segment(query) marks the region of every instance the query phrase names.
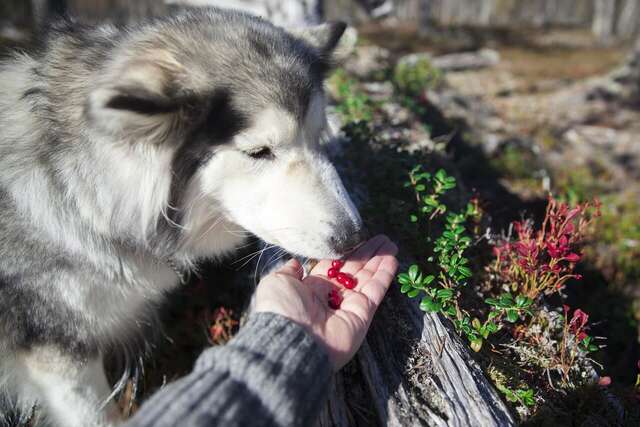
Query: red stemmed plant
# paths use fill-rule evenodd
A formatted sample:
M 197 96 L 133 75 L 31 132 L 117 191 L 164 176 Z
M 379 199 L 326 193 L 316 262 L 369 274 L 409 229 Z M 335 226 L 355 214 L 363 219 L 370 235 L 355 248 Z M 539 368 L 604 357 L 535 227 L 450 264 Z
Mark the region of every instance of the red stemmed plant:
M 571 208 L 566 204 L 549 197 L 546 213 L 541 229 L 535 232 L 532 221 L 514 222 L 516 240 L 503 242 L 494 247 L 495 261 L 493 271 L 500 280 L 510 285 L 513 290 L 534 300 L 542 294 L 550 294 L 561 290 L 569 279 L 582 279 L 579 274 L 574 273 L 575 265 L 581 258 L 578 248 L 584 239 L 593 219 L 599 215 L 599 203 L 584 203 Z

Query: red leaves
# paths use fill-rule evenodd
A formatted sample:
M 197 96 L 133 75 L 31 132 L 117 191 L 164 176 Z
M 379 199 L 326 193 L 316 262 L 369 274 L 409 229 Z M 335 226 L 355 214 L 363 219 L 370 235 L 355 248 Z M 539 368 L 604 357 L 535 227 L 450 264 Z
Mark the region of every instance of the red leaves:
M 576 309 L 570 322 L 569 323 L 569 328 L 572 333 L 577 335 L 586 325 L 588 321 L 589 317 L 585 312 L 579 309 Z
M 580 275 L 574 273 L 575 264 L 581 260 L 581 255 L 576 249 L 584 239 L 592 219 L 598 216 L 598 202 L 581 204 L 571 208 L 565 203 L 559 202 L 550 196 L 546 213 L 541 229 L 535 230 L 532 221 L 520 221 L 512 223 L 517 237 L 512 241 L 502 241 L 492 249 L 497 261 L 493 270 L 499 281 L 511 285 L 517 285 L 522 293 L 534 299 L 541 293 L 552 293 L 562 289 L 569 279 L 581 279 Z
M 569 262 L 574 263 L 578 262 L 581 258 L 578 254 L 574 253 L 571 253 L 564 257 L 564 261 L 565 260 Z
M 236 320 L 234 312 L 223 307 L 218 307 L 211 316 L 211 322 L 208 330 L 210 339 L 213 344 L 220 345 L 229 341 L 233 335 L 239 324 L 238 320 Z

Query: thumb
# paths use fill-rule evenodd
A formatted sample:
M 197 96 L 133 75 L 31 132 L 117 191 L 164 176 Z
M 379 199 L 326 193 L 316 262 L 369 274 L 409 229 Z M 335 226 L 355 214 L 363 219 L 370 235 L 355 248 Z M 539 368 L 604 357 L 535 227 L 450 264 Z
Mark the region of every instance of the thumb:
M 281 274 L 289 276 L 294 278 L 298 280 L 302 280 L 303 275 L 304 271 L 302 266 L 298 260 L 293 258 L 279 268 L 276 272 L 276 274 Z

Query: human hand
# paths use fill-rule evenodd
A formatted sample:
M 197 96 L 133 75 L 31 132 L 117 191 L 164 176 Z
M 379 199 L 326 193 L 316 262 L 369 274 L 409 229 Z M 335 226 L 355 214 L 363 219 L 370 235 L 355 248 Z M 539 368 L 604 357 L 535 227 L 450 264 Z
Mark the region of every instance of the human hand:
M 302 279 L 303 269 L 298 260 L 292 259 L 278 270 L 265 277 L 257 288 L 255 302 L 255 311 L 276 313 L 291 319 L 306 328 L 327 350 L 331 361 L 336 371 L 344 366 L 356 353 L 363 341 L 376 311 L 394 278 L 399 264 L 395 258 L 398 248 L 386 236 L 380 235 L 370 240 L 345 259 L 345 264 L 340 270 L 357 278 L 357 286 L 352 290 L 347 289 L 333 280 L 327 278 L 326 274 L 331 264 L 331 260 L 322 260 L 314 267 L 306 278 Z M 336 289 L 343 297 L 342 305 L 336 311 L 328 307 L 328 295 L 332 289 Z

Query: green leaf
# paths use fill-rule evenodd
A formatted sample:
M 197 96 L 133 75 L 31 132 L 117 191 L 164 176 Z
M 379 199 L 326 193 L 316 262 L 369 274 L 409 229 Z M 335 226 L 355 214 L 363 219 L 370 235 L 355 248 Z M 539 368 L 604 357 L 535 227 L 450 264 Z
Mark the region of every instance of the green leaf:
M 438 181 L 445 182 L 447 178 L 448 178 L 445 170 L 444 169 L 440 169 L 436 172 L 435 177 Z
M 509 322 L 514 323 L 518 321 L 519 317 L 517 310 L 510 309 L 506 311 L 506 317 Z
M 490 333 L 494 333 L 497 332 L 498 328 L 498 327 L 495 323 L 491 322 L 490 322 L 485 325 L 486 330 Z
M 438 207 L 439 203 L 435 197 L 433 196 L 428 196 L 423 198 L 423 203 L 428 206 L 435 208 Z
M 426 190 L 426 186 L 423 184 L 418 184 L 417 186 L 416 184 L 415 190 L 419 192 L 425 191 Z
M 485 298 L 485 303 L 492 306 L 497 306 L 499 305 L 499 301 L 497 299 L 493 298 L 487 298 L 486 300 Z
M 425 277 L 422 283 L 423 283 L 424 286 L 426 286 L 433 282 L 433 281 L 435 278 L 435 276 L 433 275 L 429 275 Z
M 411 298 L 414 298 L 418 296 L 419 295 L 421 291 L 420 289 L 415 289 L 415 288 L 413 289 L 406 294 Z
M 413 288 L 412 287 L 411 285 L 407 283 L 408 284 L 403 284 L 401 287 L 401 291 L 402 293 L 406 293 Z
M 475 352 L 479 352 L 481 350 L 483 343 L 483 339 L 481 338 L 475 338 L 477 339 L 470 340 L 470 345 L 471 349 Z
M 455 292 L 451 289 L 440 289 L 436 292 L 436 296 L 439 298 L 445 299 L 449 299 L 453 297 L 454 293 Z
M 412 214 L 411 216 L 410 214 L 410 222 L 415 223 L 418 221 L 418 217 L 416 215 Z
M 439 303 L 435 301 L 429 296 L 425 296 L 422 300 L 420 304 L 420 308 L 424 311 L 429 312 L 436 312 L 440 311 L 442 307 Z
M 459 268 L 458 266 L 458 272 L 465 278 L 471 277 L 472 276 L 472 272 L 468 267 L 464 266 L 460 266 Z
M 535 404 L 535 400 L 534 396 L 533 391 L 532 389 L 528 389 L 526 390 L 517 390 L 516 393 L 517 397 L 527 406 L 534 406 Z
M 401 285 L 410 284 L 411 282 L 411 281 L 408 274 L 406 273 L 402 273 L 397 276 L 397 280 Z
M 482 327 L 480 320 L 478 318 L 474 318 L 472 321 L 472 326 L 479 332 Z
M 408 271 L 409 278 L 413 281 L 416 279 L 419 271 L 419 267 L 418 266 L 414 264 L 415 265 L 411 265 Z
M 525 296 L 521 295 L 517 295 L 515 299 L 516 305 L 519 307 L 524 307 L 525 304 L 527 299 Z
M 455 181 L 454 183 L 446 182 L 442 184 L 442 188 L 445 190 L 447 190 L 455 188 L 456 186 Z

